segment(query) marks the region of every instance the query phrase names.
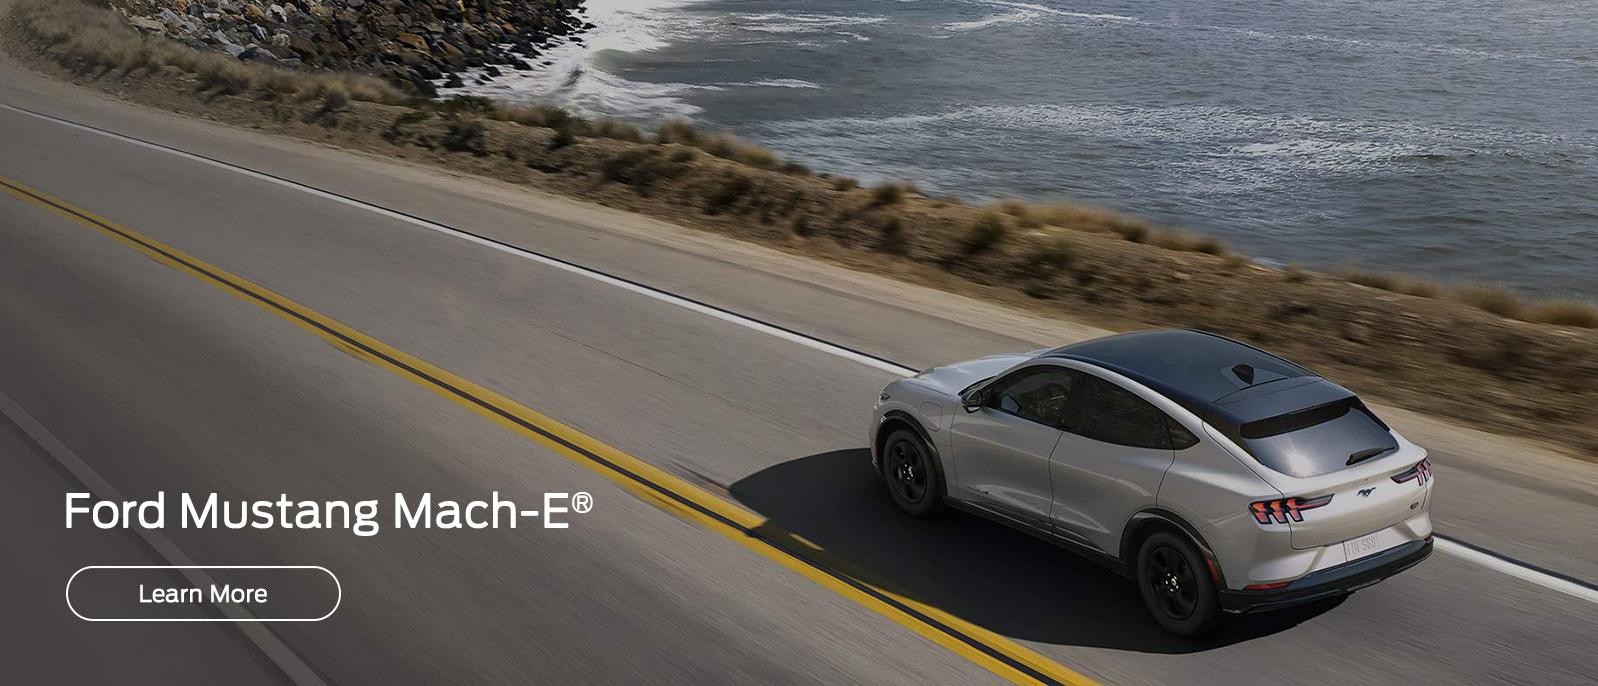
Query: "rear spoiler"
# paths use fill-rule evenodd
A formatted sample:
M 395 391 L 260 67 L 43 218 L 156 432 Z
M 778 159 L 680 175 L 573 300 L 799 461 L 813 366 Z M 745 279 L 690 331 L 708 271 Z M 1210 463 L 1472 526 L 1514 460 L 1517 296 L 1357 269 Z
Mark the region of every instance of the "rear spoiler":
M 1357 396 L 1347 389 L 1319 377 L 1295 377 L 1253 386 L 1223 397 L 1212 404 L 1204 419 L 1236 441 L 1243 425 L 1323 406 L 1350 401 L 1357 401 Z

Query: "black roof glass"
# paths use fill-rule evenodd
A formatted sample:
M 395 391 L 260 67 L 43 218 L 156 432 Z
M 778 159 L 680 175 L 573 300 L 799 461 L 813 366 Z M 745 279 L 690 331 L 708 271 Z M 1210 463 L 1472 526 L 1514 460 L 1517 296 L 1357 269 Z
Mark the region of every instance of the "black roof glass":
M 1159 330 L 1125 334 L 1092 340 L 1056 349 L 1049 354 L 1084 359 L 1137 376 L 1201 401 L 1212 402 L 1243 389 L 1286 378 L 1314 376 L 1312 372 L 1273 355 L 1230 339 L 1197 331 L 1175 330 Z

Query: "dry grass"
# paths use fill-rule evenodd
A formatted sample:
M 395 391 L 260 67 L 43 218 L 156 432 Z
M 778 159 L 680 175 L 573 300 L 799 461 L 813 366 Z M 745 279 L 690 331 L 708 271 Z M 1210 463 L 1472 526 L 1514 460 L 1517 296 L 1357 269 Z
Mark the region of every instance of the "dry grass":
M 1542 302 L 1536 305 L 1528 312 L 1526 317 L 1529 321 L 1564 326 L 1594 329 L 1598 329 L 1598 305 L 1573 298 L 1560 298 Z
M 694 145 L 698 142 L 699 134 L 697 129 L 691 122 L 680 119 L 671 119 L 663 122 L 656 128 L 655 141 L 662 144 L 676 143 L 686 145 Z
M 603 118 L 589 123 L 587 130 L 590 136 L 633 142 L 642 142 L 645 137 L 642 130 L 632 124 L 609 118 Z
M 1343 264 L 1334 268 L 1333 273 L 1344 280 L 1359 285 L 1387 291 L 1420 297 L 1435 298 L 1441 294 L 1441 288 L 1433 282 L 1395 273 L 1363 269 L 1352 265 Z
M 1173 250 L 1224 256 L 1231 252 L 1218 238 L 1177 230 L 1157 227 L 1143 220 L 1103 209 L 1063 203 L 1032 203 L 1013 198 L 1005 198 L 991 204 L 990 209 L 1010 217 L 1017 227 L 1030 229 L 1048 227 L 1117 235 L 1130 242 L 1145 243 Z
M 1229 251 L 1219 239 L 1209 236 L 1200 235 L 1178 230 L 1162 230 L 1153 232 L 1149 242 L 1154 245 L 1173 250 L 1188 251 L 1220 256 L 1226 255 Z
M 1503 286 L 1492 284 L 1479 283 L 1462 285 L 1454 288 L 1449 294 L 1451 298 L 1493 314 L 1508 318 L 1520 318 L 1525 306 L 1521 298 L 1513 292 Z
M 714 156 L 738 162 L 761 169 L 778 169 L 782 167 L 782 162 L 776 154 L 764 147 L 730 134 L 720 133 L 711 135 L 699 134 L 694 145 Z

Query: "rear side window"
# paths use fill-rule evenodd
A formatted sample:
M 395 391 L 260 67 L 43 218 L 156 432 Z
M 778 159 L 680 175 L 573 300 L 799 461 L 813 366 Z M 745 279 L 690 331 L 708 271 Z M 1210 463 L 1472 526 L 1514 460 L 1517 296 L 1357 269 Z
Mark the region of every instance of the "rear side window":
M 1073 424 L 1073 432 L 1091 439 L 1124 446 L 1153 449 L 1167 449 L 1172 447 L 1167 426 L 1168 418 L 1156 407 L 1134 394 L 1098 377 L 1085 376 L 1083 384 L 1088 392 L 1087 402 Z
M 1398 448 L 1396 441 L 1385 425 L 1356 400 L 1349 400 L 1299 411 L 1243 425 L 1238 431 L 1243 447 L 1264 465 L 1276 471 L 1295 477 L 1312 477 L 1336 471 L 1365 460 L 1377 458 Z

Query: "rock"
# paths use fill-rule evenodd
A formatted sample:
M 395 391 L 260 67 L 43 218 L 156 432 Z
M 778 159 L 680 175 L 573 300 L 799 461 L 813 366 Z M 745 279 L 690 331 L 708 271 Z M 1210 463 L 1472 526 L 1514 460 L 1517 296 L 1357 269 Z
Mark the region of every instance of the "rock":
M 444 87 L 447 88 L 460 88 L 465 86 L 464 82 L 459 73 L 450 73 L 445 80 Z
M 426 40 L 422 37 L 413 33 L 401 33 L 394 38 L 397 42 L 414 51 L 424 54 L 430 54 L 431 51 Z
M 154 34 L 164 34 L 166 30 L 166 24 L 156 20 L 142 17 L 129 17 L 129 23 L 142 32 Z
M 256 62 L 272 66 L 284 66 L 283 61 L 267 49 L 252 45 L 245 48 L 236 56 L 242 61 L 247 61 Z
M 435 64 L 426 61 L 413 67 L 419 76 L 428 81 L 434 81 L 443 78 L 444 74 Z
M 317 44 L 305 36 L 300 34 L 289 34 L 288 45 L 303 59 L 309 60 L 321 54 L 321 50 Z
M 161 33 L 201 49 L 223 52 L 250 61 L 282 65 L 297 64 L 320 69 L 351 69 L 386 78 L 409 92 L 432 93 L 435 81 L 446 78 L 458 88 L 466 81 L 456 72 L 482 67 L 479 82 L 501 77 L 510 69 L 527 71 L 552 39 L 594 28 L 580 16 L 581 0 L 119 0 L 118 6 L 148 14 L 127 19 L 141 33 Z

